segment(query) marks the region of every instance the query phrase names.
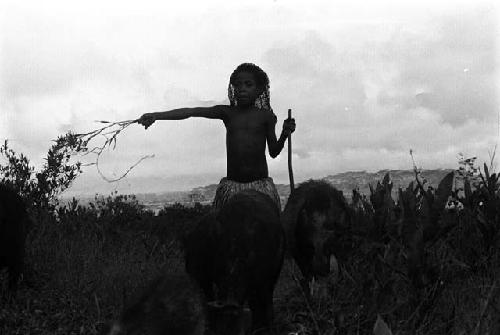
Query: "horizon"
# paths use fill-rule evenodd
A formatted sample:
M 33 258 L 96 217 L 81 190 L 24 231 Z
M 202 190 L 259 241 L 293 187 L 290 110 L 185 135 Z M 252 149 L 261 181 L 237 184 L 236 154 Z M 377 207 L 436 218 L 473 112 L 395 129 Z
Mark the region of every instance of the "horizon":
M 142 177 L 140 182 L 132 183 L 138 185 L 143 185 L 142 190 L 131 192 L 118 192 L 118 194 L 127 195 L 167 194 L 178 193 L 186 193 L 192 191 L 197 188 L 202 188 L 218 184 L 218 180 L 211 182 L 208 178 L 208 182 L 196 184 L 196 180 L 205 180 L 207 179 L 197 178 L 193 179 L 193 186 L 176 189 L 167 189 L 162 187 L 155 189 L 150 187 L 153 185 L 157 185 L 157 178 L 152 177 L 147 180 Z M 91 198 L 96 195 L 101 196 L 107 196 L 119 190 L 113 187 L 113 183 L 108 183 L 109 189 L 102 188 L 100 192 L 86 192 L 77 187 L 73 187 L 63 192 L 59 197 L 63 199 L 73 198 Z M 341 176 L 347 174 L 377 174 L 389 172 L 414 172 L 413 168 L 409 169 L 383 169 L 375 171 L 357 170 L 359 171 L 348 171 L 326 174 L 322 176 L 318 176 L 314 179 L 321 179 Z M 457 168 L 450 168 L 422 169 L 423 172 L 438 171 L 457 170 Z M 286 180 L 276 181 L 276 185 L 289 186 L 289 181 L 287 178 Z M 295 183 L 296 185 L 311 178 L 304 178 L 302 179 L 295 179 Z M 91 184 L 90 186 L 85 186 L 85 189 L 91 189 L 96 190 L 95 184 Z M 96 180 L 96 184 L 102 184 L 103 180 Z

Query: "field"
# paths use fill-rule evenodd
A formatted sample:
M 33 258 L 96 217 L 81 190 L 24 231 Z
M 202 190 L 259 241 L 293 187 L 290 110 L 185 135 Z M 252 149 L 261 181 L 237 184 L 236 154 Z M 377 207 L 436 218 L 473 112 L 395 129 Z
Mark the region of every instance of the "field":
M 499 203 L 497 175 L 484 174 L 474 179 L 457 174 L 445 177 L 436 189 L 429 188 L 416 176 L 416 181 L 400 192 L 395 202 L 391 197 L 392 185 L 388 177 L 373 186 L 368 197 L 354 192 L 351 203 L 352 217 L 336 234 L 338 249 L 336 254 L 340 269 L 337 275 L 329 279 L 325 290 L 308 303 L 298 283 L 299 273 L 291 259 L 286 259 L 275 294 L 275 316 L 280 334 L 372 334 L 377 317 L 382 318 L 394 334 L 500 334 L 500 295 L 498 285 L 500 266 L 499 237 Z M 0 306 L 0 334 L 96 334 L 106 321 L 116 318 L 123 307 L 157 274 L 184 271 L 180 239 L 209 208 L 201 205 L 186 209 L 180 205 L 165 208 L 156 217 L 137 202 L 134 197 L 112 195 L 83 206 L 74 201 L 53 211 L 38 211 L 34 226 L 29 231 L 26 257 L 27 269 L 18 294 L 10 298 L 4 286 Z M 376 335 L 389 334 L 387 329 L 377 327 Z

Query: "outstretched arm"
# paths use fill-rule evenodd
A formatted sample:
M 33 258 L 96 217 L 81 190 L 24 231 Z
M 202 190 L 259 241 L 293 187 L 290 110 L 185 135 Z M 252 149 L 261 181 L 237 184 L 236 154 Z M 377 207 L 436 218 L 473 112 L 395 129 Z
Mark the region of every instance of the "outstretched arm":
M 192 117 L 201 117 L 213 119 L 223 119 L 225 115 L 225 110 L 227 106 L 221 105 L 215 105 L 217 106 L 206 107 L 180 108 L 162 112 L 147 113 L 142 115 L 138 121 L 138 123 L 142 124 L 146 129 L 150 126 L 157 120 L 181 120 L 186 119 Z
M 283 129 L 278 140 L 275 133 L 275 125 L 277 120 L 275 115 L 273 115 L 271 120 L 268 123 L 267 138 L 269 153 L 272 158 L 274 158 L 278 156 L 282 150 L 285 142 L 289 135 L 295 131 L 295 119 L 288 119 L 284 120 L 283 125 Z

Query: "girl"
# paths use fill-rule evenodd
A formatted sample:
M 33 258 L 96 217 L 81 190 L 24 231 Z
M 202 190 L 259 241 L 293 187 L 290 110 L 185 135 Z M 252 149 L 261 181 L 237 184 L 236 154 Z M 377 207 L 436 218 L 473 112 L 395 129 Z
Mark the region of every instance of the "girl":
M 207 107 L 181 108 L 163 112 L 149 113 L 142 115 L 138 122 L 147 128 L 157 120 L 180 120 L 192 117 L 202 117 L 222 120 L 226 128 L 227 174 L 219 183 L 214 201 L 214 206 L 217 211 L 233 195 L 244 189 L 254 189 L 270 196 L 275 202 L 278 208 L 281 208 L 279 196 L 273 181 L 269 176 L 265 150 L 267 141 L 268 151 L 272 158 L 277 157 L 283 149 L 286 139 L 295 129 L 295 119 L 285 119 L 282 131 L 278 140 L 275 133 L 277 118 L 270 105 L 269 80 L 267 74 L 259 67 L 250 63 L 243 63 L 237 67 L 230 77 L 228 92 L 230 105 L 219 105 Z

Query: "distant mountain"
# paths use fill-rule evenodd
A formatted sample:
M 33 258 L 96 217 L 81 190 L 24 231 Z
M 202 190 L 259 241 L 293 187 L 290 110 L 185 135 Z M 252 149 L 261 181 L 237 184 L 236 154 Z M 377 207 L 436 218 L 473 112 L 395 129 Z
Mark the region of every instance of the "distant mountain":
M 397 192 L 399 187 L 405 188 L 413 181 L 415 181 L 415 174 L 413 170 L 381 170 L 377 172 L 371 173 L 365 171 L 357 172 L 347 172 L 329 176 L 322 178 L 338 189 L 343 191 L 344 195 L 349 198 L 352 196 L 352 190 L 356 188 L 363 194 L 369 195 L 370 193 L 369 185 L 376 186 L 378 181 L 382 181 L 385 176 L 388 172 L 393 183 L 393 195 Z M 428 184 L 436 187 L 445 175 L 455 170 L 449 169 L 437 169 L 435 170 L 422 170 L 421 177 L 426 179 Z
M 388 172 L 393 183 L 393 196 L 397 196 L 397 191 L 399 187 L 406 188 L 410 182 L 415 181 L 415 175 L 413 170 L 381 170 L 377 172 L 368 172 L 364 171 L 339 173 L 334 175 L 330 175 L 321 179 L 328 182 L 338 189 L 342 191 L 345 197 L 351 199 L 353 189 L 357 189 L 363 194 L 370 195 L 369 185 L 376 186 L 377 182 L 382 180 Z M 175 203 L 180 203 L 187 206 L 192 205 L 197 202 L 204 204 L 209 204 L 212 202 L 216 192 L 217 184 L 210 184 L 206 186 L 196 187 L 188 191 L 138 193 L 135 195 L 137 200 L 145 205 L 149 208 L 157 211 L 161 209 L 166 205 L 171 205 Z M 436 170 L 422 170 L 421 176 L 427 180 L 428 184 L 436 187 L 446 174 L 454 170 L 451 169 L 438 169 Z M 290 192 L 289 184 L 276 184 L 277 189 L 283 205 L 285 204 Z M 84 202 L 93 201 L 95 197 L 79 197 Z
M 377 182 L 382 180 L 388 172 L 393 183 L 393 192 L 396 193 L 399 187 L 406 188 L 410 182 L 415 180 L 415 174 L 413 170 L 381 170 L 373 173 L 364 171 L 354 172 L 346 172 L 328 176 L 321 179 L 328 182 L 338 189 L 342 191 L 347 198 L 351 198 L 353 189 L 358 189 L 363 194 L 370 195 L 369 185 L 376 186 Z M 193 200 L 197 199 L 208 202 L 213 200 L 217 186 L 217 184 L 212 184 L 207 186 L 195 188 L 188 192 Z M 421 176 L 426 179 L 429 185 L 437 186 L 447 173 L 454 171 L 451 169 L 437 169 L 435 170 L 422 170 Z M 285 202 L 290 192 L 290 188 L 288 184 L 277 184 L 278 193 Z

